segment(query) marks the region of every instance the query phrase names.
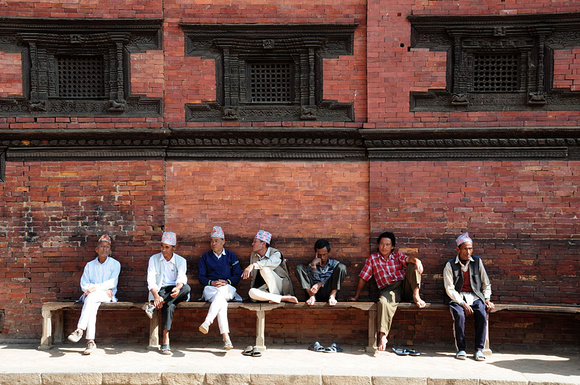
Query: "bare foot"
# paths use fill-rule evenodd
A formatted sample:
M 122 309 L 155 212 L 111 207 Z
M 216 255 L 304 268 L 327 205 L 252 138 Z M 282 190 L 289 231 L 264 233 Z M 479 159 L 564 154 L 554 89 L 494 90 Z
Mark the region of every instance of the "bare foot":
M 386 349 L 387 344 L 388 340 L 385 334 L 384 333 L 380 333 L 379 340 L 378 350 L 381 351 L 385 351 Z
M 334 296 L 330 296 L 328 302 L 330 306 L 335 306 L 337 303 L 337 301 L 335 297 Z
M 419 295 L 419 293 L 417 293 L 413 295 L 413 298 L 415 303 L 418 308 L 424 308 L 426 305 L 425 301 L 423 301 Z
M 307 305 L 311 305 L 310 306 L 314 305 L 316 301 L 315 296 L 312 296 L 306 301 Z
M 286 295 L 281 297 L 281 301 L 283 301 L 293 303 L 299 303 L 298 299 L 295 297 L 290 295 Z

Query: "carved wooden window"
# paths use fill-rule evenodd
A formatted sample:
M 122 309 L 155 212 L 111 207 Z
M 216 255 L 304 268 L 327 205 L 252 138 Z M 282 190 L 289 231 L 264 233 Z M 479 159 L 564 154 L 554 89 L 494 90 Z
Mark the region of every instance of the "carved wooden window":
M 433 89 L 426 92 L 411 92 L 411 111 L 451 111 L 464 110 L 468 111 L 539 110 L 580 110 L 580 93 L 552 88 L 554 50 L 580 46 L 580 15 L 567 14 L 518 16 L 409 16 L 412 27 L 412 48 L 426 48 L 447 53 L 447 85 L 445 90 Z
M 317 25 L 253 25 L 237 24 L 233 25 L 181 24 L 186 36 L 185 56 L 202 56 L 214 58 L 216 62 L 216 100 L 186 105 L 186 121 L 282 121 L 303 120 L 348 121 L 354 120 L 352 103 L 342 103 L 324 98 L 322 90 L 323 59 L 353 54 L 353 41 L 355 24 Z
M 32 19 L 2 19 L 0 23 L 0 36 L 4 51 L 22 53 L 23 83 L 24 97 L 0 98 L 0 116 L 22 115 L 45 116 L 109 116 L 114 115 L 161 116 L 161 100 L 130 94 L 130 54 L 150 50 L 159 50 L 161 46 L 160 35 L 161 25 L 160 21 L 134 20 L 74 20 Z

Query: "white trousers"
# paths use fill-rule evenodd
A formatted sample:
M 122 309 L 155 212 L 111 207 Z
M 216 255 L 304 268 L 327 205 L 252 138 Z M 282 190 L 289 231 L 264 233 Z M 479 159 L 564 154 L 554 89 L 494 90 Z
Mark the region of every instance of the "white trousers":
M 273 271 L 275 270 L 271 268 L 263 268 L 259 270 L 259 271 L 265 282 L 265 284 L 258 288 L 251 288 L 249 291 L 249 297 L 257 301 L 269 301 L 277 303 L 281 303 L 281 297 L 280 293 L 282 292 L 283 281 L 281 277 Z
M 83 298 L 83 308 L 77 326 L 78 329 L 86 330 L 86 340 L 95 340 L 97 311 L 101 303 L 106 302 L 112 302 L 113 298 L 108 296 L 107 292 L 103 290 L 98 290 L 91 293 L 87 296 Z
M 204 289 L 202 298 L 206 301 L 211 303 L 208 313 L 206 317 L 205 321 L 212 324 L 217 315 L 220 334 L 229 333 L 229 325 L 227 317 L 228 301 L 233 299 L 236 293 L 236 288 L 228 284 L 223 286 L 218 287 L 207 285 Z

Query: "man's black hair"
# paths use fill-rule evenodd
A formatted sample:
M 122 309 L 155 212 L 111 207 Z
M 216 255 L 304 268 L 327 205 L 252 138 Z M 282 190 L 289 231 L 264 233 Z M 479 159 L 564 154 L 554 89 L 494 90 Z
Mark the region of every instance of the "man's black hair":
M 379 244 L 382 238 L 389 238 L 391 241 L 393 247 L 395 247 L 396 243 L 396 239 L 394 234 L 391 232 L 383 232 L 377 239 L 377 244 Z
M 326 248 L 329 253 L 331 249 L 331 247 L 329 241 L 325 239 L 319 239 L 315 242 L 314 249 L 315 251 L 319 249 Z

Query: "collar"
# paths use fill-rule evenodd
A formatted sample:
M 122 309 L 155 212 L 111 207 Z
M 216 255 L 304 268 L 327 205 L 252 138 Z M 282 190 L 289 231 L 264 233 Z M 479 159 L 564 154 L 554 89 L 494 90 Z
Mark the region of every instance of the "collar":
M 108 262 L 109 258 L 109 257 L 108 255 L 103 263 L 102 264 L 99 260 L 99 258 L 97 255 L 96 260 L 100 265 L 104 265 Z
M 166 261 L 167 263 L 171 263 L 175 264 L 175 254 L 174 252 L 170 260 L 168 261 L 167 261 L 162 253 L 160 253 L 160 260 L 161 262 Z
M 455 264 L 461 264 L 461 262 L 458 254 L 455 259 Z M 474 259 L 470 256 L 468 260 L 467 259 L 467 263 L 472 262 L 474 262 Z
M 258 253 L 256 252 L 257 256 L 258 254 L 259 259 L 268 259 L 270 256 L 271 251 L 271 247 L 268 247 L 268 248 L 264 256 L 262 256 Z
M 222 253 L 218 254 L 220 255 L 217 254 L 212 250 L 213 255 L 217 257 L 218 259 L 222 256 L 225 256 L 226 255 L 226 251 L 224 247 L 222 250 Z
M 394 253 L 396 252 L 392 251 L 391 252 L 388 257 L 385 258 L 380 252 L 377 252 L 378 257 L 384 259 L 384 260 L 393 259 L 395 258 Z

